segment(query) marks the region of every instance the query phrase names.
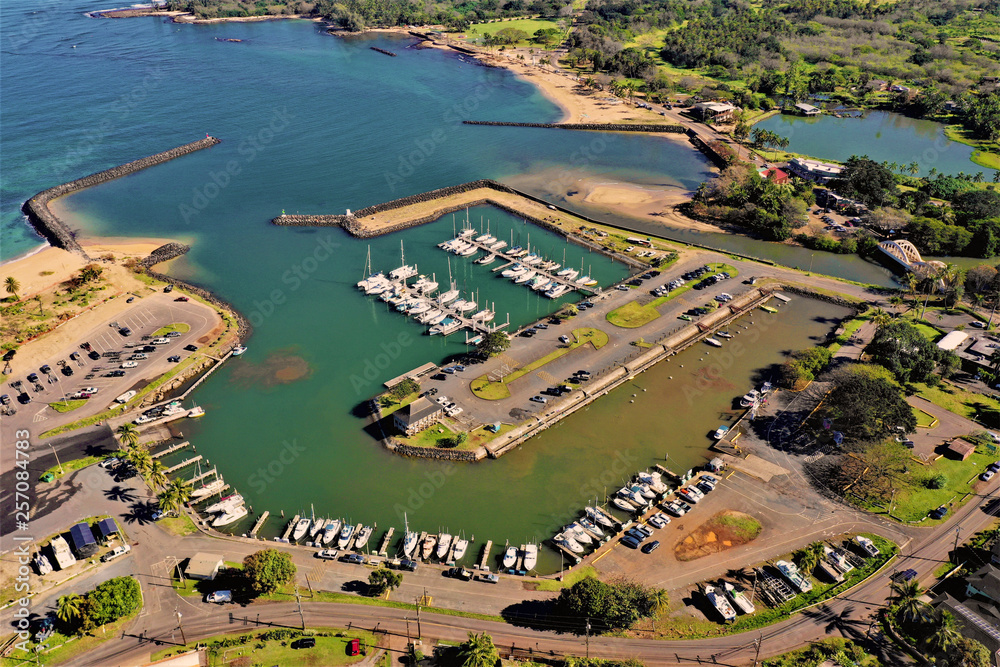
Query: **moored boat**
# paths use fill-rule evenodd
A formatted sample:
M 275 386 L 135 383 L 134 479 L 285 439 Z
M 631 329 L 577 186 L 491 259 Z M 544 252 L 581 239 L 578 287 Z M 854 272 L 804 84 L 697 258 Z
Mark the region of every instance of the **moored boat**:
M 722 343 L 716 339 L 711 337 L 704 339 L 705 343 L 715 347 L 722 347 Z
M 474 262 L 481 265 L 487 265 L 493 263 L 496 259 L 496 255 L 492 253 L 478 259 Z
M 574 538 L 563 533 L 559 533 L 554 538 L 555 543 L 577 554 L 582 554 L 585 550 Z
M 338 547 L 342 549 L 346 548 L 352 537 L 353 536 L 354 528 L 349 522 L 345 521 L 340 533 L 338 540 Z
M 301 539 L 307 532 L 312 521 L 308 517 L 304 517 L 297 522 L 292 532 L 291 539 L 294 541 Z
M 535 277 L 536 272 L 530 269 L 517 276 L 514 280 L 515 284 L 523 284 Z
M 437 560 L 442 560 L 446 559 L 452 542 L 452 535 L 445 533 L 441 533 L 438 538 L 436 553 Z
M 526 571 L 530 571 L 534 569 L 537 563 L 538 544 L 530 544 L 522 545 L 523 561 L 523 569 Z
M 243 503 L 245 499 L 239 494 L 233 494 L 205 508 L 204 512 L 209 513 L 213 513 L 224 512 Z
M 595 507 L 587 506 L 585 510 L 586 515 L 593 521 L 607 528 L 614 528 L 614 523 L 604 513 L 599 511 Z
M 617 496 L 611 498 L 612 504 L 617 508 L 623 511 L 631 513 L 635 513 L 639 511 L 637 507 L 631 504 L 624 499 Z
M 331 519 L 325 526 L 321 539 L 322 545 L 329 545 L 337 536 L 341 527 L 341 523 L 339 519 Z
M 735 607 L 741 612 L 745 614 L 751 614 L 755 612 L 755 606 L 749 599 L 742 590 L 732 583 L 724 581 L 721 586 L 726 595 L 732 602 Z
M 428 532 L 421 547 L 421 555 L 424 560 L 428 559 L 434 554 L 434 550 L 437 540 L 437 535 Z
M 215 519 L 212 523 L 213 527 L 219 527 L 231 524 L 247 516 L 249 512 L 246 506 L 242 504 L 232 508 Z
M 368 526 L 362 526 L 357 533 L 354 546 L 355 549 L 361 549 L 366 545 L 373 532 L 372 528 Z
M 563 532 L 575 540 L 582 545 L 588 545 L 593 543 L 593 539 L 586 532 L 577 522 L 573 522 L 565 527 Z
M 588 533 L 600 538 L 604 537 L 604 531 L 596 524 L 587 518 L 580 518 L 578 521 L 579 525 L 583 527 Z
M 736 617 L 736 612 L 726 598 L 712 585 L 706 585 L 704 589 L 705 596 L 720 615 L 726 622 L 733 621 Z
M 232 351 L 232 356 L 240 356 L 246 352 L 248 348 L 242 345 L 237 345 L 239 346 L 234 347 Z
M 756 404 L 760 400 L 761 396 L 757 389 L 752 389 L 741 398 L 741 407 L 750 407 Z
M 310 528 L 310 537 L 315 540 L 315 539 L 320 532 L 325 529 L 327 521 L 325 518 L 320 518 L 318 519 L 313 519 L 312 524 Z
M 225 485 L 224 479 L 218 478 L 211 482 L 191 492 L 190 497 L 192 501 L 210 496 L 222 490 Z
M 454 544 L 454 548 L 453 557 L 455 561 L 459 560 L 465 556 L 469 544 L 468 540 L 462 539 L 455 539 Z
M 511 569 L 516 565 L 517 555 L 517 549 L 513 546 L 508 546 L 505 551 L 502 562 L 504 568 Z

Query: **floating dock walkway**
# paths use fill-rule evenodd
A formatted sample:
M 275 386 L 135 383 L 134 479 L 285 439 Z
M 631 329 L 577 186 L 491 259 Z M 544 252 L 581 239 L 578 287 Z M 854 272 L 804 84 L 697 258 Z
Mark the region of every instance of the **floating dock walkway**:
M 385 291 L 394 291 L 402 296 L 401 302 L 412 300 L 420 300 L 430 303 L 432 307 L 423 313 L 415 315 L 403 311 L 399 311 L 403 316 L 415 318 L 431 310 L 438 310 L 445 314 L 445 319 L 450 318 L 456 322 L 447 332 L 442 332 L 443 337 L 467 328 L 478 334 L 484 334 L 506 327 L 507 323 L 494 325 L 469 317 L 455 309 L 451 305 L 438 303 L 435 297 L 415 289 L 406 283 L 407 279 L 388 279 L 391 288 Z M 381 297 L 381 294 L 368 294 L 367 296 Z M 395 310 L 395 305 L 390 302 L 385 302 Z M 427 324 L 428 328 L 441 325 L 431 325 Z M 459 299 L 455 299 L 452 303 L 456 303 Z
M 190 445 L 190 441 L 186 441 L 176 444 L 156 453 L 151 455 L 151 458 L 155 460 L 161 457 L 182 449 Z
M 283 534 L 281 539 L 284 541 L 290 541 L 290 538 L 296 524 L 297 524 L 301 517 L 300 515 L 296 514 L 291 520 L 288 524 Z
M 263 526 L 269 516 L 269 511 L 265 511 L 260 517 L 255 524 L 249 533 L 251 537 L 255 537 L 259 531 Z
M 192 465 L 199 461 L 203 459 L 203 455 L 197 455 L 178 464 L 169 468 L 165 472 L 166 474 L 170 474 L 190 465 Z
M 478 566 L 480 570 L 489 570 L 489 566 L 488 562 L 490 553 L 492 549 L 493 544 L 492 540 L 489 540 L 484 544 Z
M 394 528 L 390 527 L 383 537 L 380 544 L 379 548 L 377 552 L 381 557 L 387 557 L 388 549 L 394 532 Z
M 217 468 L 212 467 L 212 469 L 188 480 L 187 479 L 185 483 L 193 485 L 202 480 L 208 477 L 213 475 L 217 476 Z

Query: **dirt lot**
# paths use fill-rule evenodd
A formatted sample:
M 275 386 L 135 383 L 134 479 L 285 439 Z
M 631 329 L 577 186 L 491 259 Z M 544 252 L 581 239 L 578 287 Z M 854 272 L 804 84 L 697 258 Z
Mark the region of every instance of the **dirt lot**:
M 762 525 L 750 515 L 735 511 L 724 511 L 715 515 L 684 538 L 675 547 L 675 557 L 680 561 L 689 561 L 751 542 L 761 533 Z

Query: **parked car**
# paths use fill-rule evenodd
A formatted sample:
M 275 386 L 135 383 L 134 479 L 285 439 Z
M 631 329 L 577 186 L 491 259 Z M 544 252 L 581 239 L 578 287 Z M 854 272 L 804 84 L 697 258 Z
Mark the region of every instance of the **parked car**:
M 356 656 L 360 654 L 360 639 L 352 639 L 349 643 L 347 647 L 347 654 L 350 656 Z
M 208 594 L 204 600 L 209 603 L 222 604 L 232 602 L 232 590 L 220 590 Z
M 641 548 L 642 553 L 648 554 L 657 549 L 660 545 L 659 541 L 655 540 L 645 545 Z
M 627 535 L 621 538 L 621 543 L 630 548 L 635 549 L 639 548 L 640 542 L 633 537 L 629 535 Z
M 993 478 L 995 474 L 993 471 L 987 470 L 979 476 L 982 481 L 989 481 Z
M 321 559 L 336 560 L 338 556 L 338 550 L 324 549 L 316 552 L 315 556 Z
M 101 557 L 101 562 L 108 562 L 126 554 L 131 551 L 131 545 L 126 544 L 116 547 Z
M 343 562 L 355 564 L 364 564 L 364 558 L 360 554 L 350 553 L 343 556 L 339 559 Z
M 187 345 L 186 345 L 183 349 L 187 351 L 194 352 L 198 350 L 198 346 L 191 344 Z
M 538 403 L 542 404 L 546 404 L 548 399 L 540 395 L 536 395 L 532 397 L 528 400 Z
M 128 327 L 121 327 L 118 331 L 121 336 L 126 337 L 130 336 L 132 333 L 131 329 Z
M 303 649 L 314 648 L 316 645 L 316 641 L 314 637 L 302 637 L 290 643 L 293 649 Z
M 487 574 L 483 574 L 479 575 L 479 580 L 488 583 L 497 584 L 499 581 L 499 577 L 495 574 L 489 573 Z

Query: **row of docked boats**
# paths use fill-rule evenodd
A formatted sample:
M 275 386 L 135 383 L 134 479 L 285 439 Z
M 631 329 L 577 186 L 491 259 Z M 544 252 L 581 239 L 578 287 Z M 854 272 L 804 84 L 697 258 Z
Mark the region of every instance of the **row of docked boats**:
M 563 527 L 561 531 L 554 536 L 552 540 L 554 544 L 574 554 L 584 554 L 589 549 L 598 546 L 617 530 L 618 522 L 614 517 L 596 505 L 585 506 L 579 518 Z
M 757 388 L 752 389 L 743 396 L 740 400 L 741 406 L 745 408 L 752 408 L 758 406 L 772 390 L 772 383 L 765 381 Z
M 249 511 L 246 506 L 244 497 L 241 494 L 237 493 L 222 498 L 218 501 L 207 507 L 203 510 L 206 514 L 215 516 L 211 519 L 211 525 L 216 528 L 226 526 L 236 522 L 244 518 L 248 515 Z
M 364 549 L 368 544 L 374 532 L 373 527 L 364 525 L 354 526 L 349 521 L 333 518 L 313 517 L 300 517 L 292 527 L 289 537 L 289 541 L 296 542 L 304 540 L 311 542 L 316 546 L 329 546 L 335 543 L 338 548 L 345 549 L 349 547 L 358 550 Z
M 435 559 L 441 562 L 451 562 L 458 561 L 466 555 L 470 541 L 461 536 L 454 536 L 447 532 L 424 534 L 422 541 L 420 535 L 407 529 L 404 536 L 403 553 L 407 558 L 428 560 Z
M 503 553 L 501 562 L 504 569 L 510 571 L 518 571 L 529 572 L 535 568 L 537 564 L 538 550 L 538 544 L 523 544 L 518 547 L 508 544 Z
M 704 586 L 703 593 L 710 604 L 726 622 L 735 620 L 738 612 L 744 614 L 754 613 L 755 605 L 746 595 L 742 588 L 728 581 L 720 581 L 718 586 L 710 584 Z

